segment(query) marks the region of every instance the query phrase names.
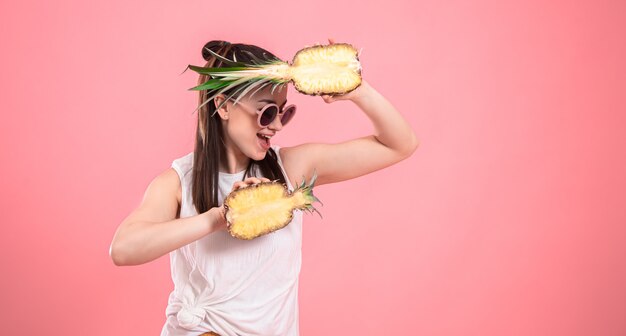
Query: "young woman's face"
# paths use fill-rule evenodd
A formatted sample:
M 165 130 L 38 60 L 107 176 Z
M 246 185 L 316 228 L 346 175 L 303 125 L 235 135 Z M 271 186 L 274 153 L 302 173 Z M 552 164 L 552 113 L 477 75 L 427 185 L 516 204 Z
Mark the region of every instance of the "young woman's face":
M 283 127 L 280 116 L 276 117 L 268 126 L 263 127 L 258 124 L 258 119 L 259 115 L 257 111 L 262 109 L 267 103 L 274 103 L 283 108 L 287 105 L 287 97 L 288 85 L 285 84 L 280 91 L 277 87 L 271 95 L 271 86 L 267 86 L 256 92 L 251 98 L 249 95 L 241 98 L 237 104 L 233 106 L 234 100 L 230 100 L 228 103 L 227 119 L 222 118 L 223 128 L 225 133 L 227 146 L 233 146 L 249 158 L 256 160 L 262 160 L 265 156 L 271 144 L 272 139 Z M 271 136 L 270 139 L 261 138 L 260 134 Z

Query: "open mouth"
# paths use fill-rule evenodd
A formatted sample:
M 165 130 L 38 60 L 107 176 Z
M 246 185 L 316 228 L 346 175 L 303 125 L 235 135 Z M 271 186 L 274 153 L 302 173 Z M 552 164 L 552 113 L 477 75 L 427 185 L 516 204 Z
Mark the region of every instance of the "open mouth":
M 264 136 L 257 133 L 257 137 L 259 140 L 260 145 L 265 149 L 269 148 L 270 146 L 270 138 L 268 138 Z

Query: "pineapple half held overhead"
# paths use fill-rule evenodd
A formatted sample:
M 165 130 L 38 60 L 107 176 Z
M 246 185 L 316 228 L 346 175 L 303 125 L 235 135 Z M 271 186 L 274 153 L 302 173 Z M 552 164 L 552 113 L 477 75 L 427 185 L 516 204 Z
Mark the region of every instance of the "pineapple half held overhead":
M 289 70 L 295 88 L 301 93 L 311 95 L 332 94 L 344 94 L 354 90 L 361 85 L 361 66 L 358 57 L 358 52 L 352 45 L 343 43 L 321 46 L 314 46 L 305 48 L 298 51 L 294 57 L 292 64 Z
M 309 185 L 305 185 L 305 180 L 291 193 L 287 190 L 286 185 L 276 181 L 264 182 L 238 189 L 230 193 L 224 201 L 225 215 L 229 232 L 232 236 L 240 239 L 249 240 L 283 228 L 291 222 L 294 210 L 314 211 L 319 213 L 311 204 L 316 201 L 322 203 L 313 194 L 312 190 L 317 176 L 314 170 L 313 176 Z
M 345 94 L 358 88 L 362 82 L 361 73 L 362 69 L 359 59 L 360 51 L 348 43 L 335 43 L 327 45 L 317 45 L 301 49 L 295 55 L 291 64 L 277 58 L 267 59 L 260 59 L 248 51 L 243 51 L 254 61 L 250 64 L 227 59 L 209 49 L 205 49 L 228 67 L 203 67 L 188 65 L 185 70 L 191 69 L 199 74 L 209 75 L 211 79 L 188 90 L 205 90 L 210 91 L 211 96 L 202 104 L 195 109 L 197 110 L 221 93 L 229 89 L 237 87 L 222 104 L 236 95 L 235 105 L 244 95 L 255 89 L 252 95 L 266 86 L 272 85 L 271 94 L 278 87 L 280 91 L 288 82 L 292 82 L 298 92 L 312 96 L 323 95 Z

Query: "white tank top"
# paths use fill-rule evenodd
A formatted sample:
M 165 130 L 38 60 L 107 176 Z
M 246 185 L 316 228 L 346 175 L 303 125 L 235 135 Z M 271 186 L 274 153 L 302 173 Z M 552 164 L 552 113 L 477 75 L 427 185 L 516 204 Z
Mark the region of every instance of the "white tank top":
M 210 330 L 224 336 L 249 335 L 299 335 L 298 292 L 298 283 L 301 266 L 302 212 L 295 209 L 292 221 L 284 228 L 251 240 L 242 240 L 233 237 L 225 230 L 214 232 L 169 253 L 174 290 L 170 293 L 166 310 L 166 321 L 160 336 L 199 335 Z M 197 215 L 192 199 L 191 191 L 193 156 L 192 152 L 173 161 L 172 166 L 181 178 L 182 194 L 180 218 Z M 234 182 L 241 181 L 244 175 L 243 171 L 235 174 L 219 173 L 218 204 L 223 204 L 223 200 L 231 190 Z M 279 156 L 280 146 L 272 145 L 290 191 L 293 189 Z M 262 175 L 257 168 L 256 176 Z

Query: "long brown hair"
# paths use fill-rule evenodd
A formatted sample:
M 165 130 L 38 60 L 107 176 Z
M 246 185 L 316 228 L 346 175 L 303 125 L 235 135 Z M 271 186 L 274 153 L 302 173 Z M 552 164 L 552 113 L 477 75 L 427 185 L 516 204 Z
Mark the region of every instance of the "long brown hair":
M 218 113 L 214 113 L 216 109 L 214 102 L 210 102 L 198 109 L 198 121 L 197 125 L 192 174 L 192 194 L 194 206 L 199 214 L 207 211 L 211 208 L 219 206 L 218 201 L 218 190 L 219 164 L 225 152 L 222 123 Z M 246 44 L 232 44 L 228 42 L 219 40 L 214 40 L 205 44 L 202 50 L 203 57 L 207 62 L 204 67 L 224 67 L 223 63 L 204 48 L 208 48 L 219 55 L 232 60 L 234 55 L 237 61 L 242 61 L 248 63 L 252 62 L 252 57 L 247 54 L 248 51 L 258 58 L 275 57 L 271 52 L 257 46 Z M 266 178 L 286 184 L 286 180 L 278 163 L 277 155 L 273 149 L 269 148 L 266 156 L 260 161 L 251 159 L 246 169 L 242 180 L 250 176 L 253 167 L 257 167 Z M 199 104 L 202 105 L 211 94 L 211 90 L 201 90 L 199 94 Z M 198 81 L 198 85 L 203 83 L 210 79 L 210 75 L 200 74 Z M 241 86 L 237 86 L 223 93 L 227 96 L 237 90 Z

